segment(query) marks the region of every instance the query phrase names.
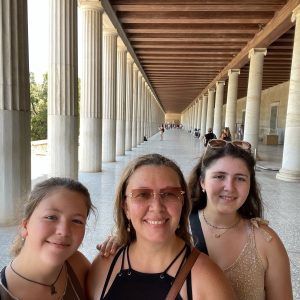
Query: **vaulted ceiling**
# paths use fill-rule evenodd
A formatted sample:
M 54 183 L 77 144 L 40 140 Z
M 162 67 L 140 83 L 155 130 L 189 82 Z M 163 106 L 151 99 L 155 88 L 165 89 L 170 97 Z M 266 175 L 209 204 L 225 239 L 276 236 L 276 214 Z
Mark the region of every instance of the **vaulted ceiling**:
M 129 48 L 133 51 L 166 113 L 180 113 L 185 109 L 198 97 L 207 92 L 208 88 L 213 88 L 218 80 L 228 80 L 227 74 L 229 69 L 241 68 L 239 79 L 238 98 L 246 96 L 249 65 L 248 53 L 251 48 L 267 48 L 268 53 L 265 58 L 263 76 L 263 89 L 270 87 L 289 80 L 294 34 L 294 25 L 291 20 L 292 11 L 300 2 L 293 0 L 182 0 L 101 0 L 102 4 L 108 14 L 116 24 L 121 36 L 126 37 Z

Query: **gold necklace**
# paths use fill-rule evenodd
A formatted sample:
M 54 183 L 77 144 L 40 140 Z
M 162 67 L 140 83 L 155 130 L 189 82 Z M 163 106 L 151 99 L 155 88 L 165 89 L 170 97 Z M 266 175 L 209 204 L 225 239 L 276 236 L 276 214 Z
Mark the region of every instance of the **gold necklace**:
M 208 221 L 205 216 L 204 210 L 202 210 L 202 212 L 203 218 L 206 224 L 211 227 L 218 230 L 226 230 L 223 232 L 219 233 L 215 233 L 214 236 L 215 238 L 219 238 L 228 231 L 228 230 L 233 228 L 237 226 L 239 223 L 241 219 L 240 217 L 238 220 L 238 221 L 228 227 L 219 227 L 212 224 L 208 222 Z

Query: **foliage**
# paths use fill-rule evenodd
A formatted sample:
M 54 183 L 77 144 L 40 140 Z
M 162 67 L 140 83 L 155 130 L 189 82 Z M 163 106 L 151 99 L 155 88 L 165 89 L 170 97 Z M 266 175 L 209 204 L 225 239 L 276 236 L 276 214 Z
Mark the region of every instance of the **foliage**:
M 47 74 L 43 74 L 43 82 L 40 84 L 35 81 L 34 73 L 30 73 L 30 90 L 31 112 L 31 140 L 38 140 L 47 139 L 47 98 L 48 78 Z

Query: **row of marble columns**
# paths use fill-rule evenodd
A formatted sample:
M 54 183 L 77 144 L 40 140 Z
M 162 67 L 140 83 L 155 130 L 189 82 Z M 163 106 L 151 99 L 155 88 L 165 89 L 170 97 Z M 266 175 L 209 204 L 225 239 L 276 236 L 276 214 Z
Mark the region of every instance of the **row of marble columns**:
M 131 150 L 143 142 L 145 136 L 149 137 L 158 131 L 159 124 L 164 123 L 164 112 L 160 104 L 134 60 L 131 56 L 104 12 L 99 0 L 80 0 L 80 13 L 82 13 L 82 45 L 78 45 L 77 10 L 77 0 L 64 1 L 58 0 L 49 0 L 50 10 L 48 92 L 48 136 L 49 176 L 57 176 L 78 178 L 78 171 L 91 172 L 99 172 L 102 168 L 102 162 L 114 162 L 117 155 L 125 155 L 125 151 Z M 0 46 L 0 60 L 4 63 L 0 65 L 0 185 L 0 225 L 13 223 L 18 219 L 21 208 L 31 188 L 31 152 L 28 41 L 28 28 L 27 1 L 3 0 L 1 3 L 0 30 L 3 41 Z M 82 61 L 80 112 L 78 102 L 78 46 L 82 47 L 83 56 Z
M 300 181 L 300 157 L 299 153 L 300 145 L 300 46 L 300 5 L 293 12 L 292 21 L 296 23 L 294 41 L 289 90 L 285 131 L 282 163 L 282 167 L 276 176 L 278 179 L 297 182 Z M 267 49 L 261 48 L 256 48 L 249 51 L 250 69 L 249 67 L 248 85 L 246 101 L 246 109 L 244 129 L 244 140 L 250 142 L 253 149 L 258 150 L 260 110 L 262 86 L 264 58 L 267 53 Z M 213 128 L 213 132 L 219 137 L 221 133 L 224 86 L 225 81 L 217 81 L 215 89 L 209 89 L 207 94 L 203 95 L 194 101 L 192 105 L 182 114 L 182 122 L 187 129 L 193 132 L 194 128 L 201 129 L 201 137 L 207 132 L 208 128 Z M 227 99 L 225 117 L 225 127 L 229 127 L 233 137 L 235 136 L 236 126 L 236 114 L 238 82 L 239 69 L 232 69 L 228 71 L 228 84 Z

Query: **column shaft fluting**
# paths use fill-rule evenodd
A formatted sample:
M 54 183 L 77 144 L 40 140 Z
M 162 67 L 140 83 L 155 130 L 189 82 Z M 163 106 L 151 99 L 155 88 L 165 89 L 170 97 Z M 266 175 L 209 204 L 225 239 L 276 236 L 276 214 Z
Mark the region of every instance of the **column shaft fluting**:
M 1 3 L 0 26 L 0 34 L 1 38 L 0 49 L 0 155 L 0 225 L 9 225 L 19 221 L 20 215 L 23 209 L 23 205 L 31 189 L 31 159 L 30 126 L 29 65 L 28 54 L 28 28 L 27 1 L 18 1 L 4 0 Z
M 132 118 L 132 148 L 136 147 L 137 145 L 137 110 L 138 92 L 138 73 L 139 73 L 138 69 L 134 63 L 133 68 L 133 98 L 132 96 L 133 101 Z
M 252 144 L 252 149 L 257 149 L 258 145 L 259 131 L 260 107 L 262 83 L 263 67 L 264 58 L 266 54 L 267 50 L 259 48 L 257 49 L 252 49 L 249 53 L 250 63 L 249 74 L 247 95 L 246 106 L 245 125 L 244 136 L 244 140 Z
M 126 113 L 125 115 L 126 109 L 126 76 L 127 54 L 127 48 L 123 45 L 118 45 L 117 52 L 117 110 L 116 133 L 116 155 L 125 155 L 125 119 Z
M 117 59 L 117 39 L 118 35 L 115 29 L 110 29 L 104 28 L 103 33 L 103 98 L 103 102 L 102 145 L 102 158 L 103 162 L 114 162 L 116 158 L 116 80 L 117 78 L 116 73 L 117 67 L 116 63 Z
M 225 127 L 229 127 L 230 131 L 232 135 L 232 138 L 234 138 L 236 134 L 236 109 L 237 103 L 238 81 L 238 75 L 240 74 L 240 70 L 238 69 L 232 69 L 228 71 L 228 83 L 227 100 L 225 118 Z
M 50 0 L 50 15 L 49 19 L 50 27 L 49 64 L 48 89 L 48 134 L 49 176 L 70 177 L 76 179 L 78 178 L 78 56 L 77 49 L 78 45 L 77 40 L 77 0 L 66 1 L 56 0 Z
M 103 10 L 99 1 L 81 0 L 80 10 L 82 15 L 82 63 L 80 109 L 80 126 L 79 161 L 79 170 L 85 172 L 97 172 L 101 171 L 102 157 L 102 96 L 101 92 L 102 82 L 101 64 L 102 48 L 102 16 Z
M 213 124 L 214 120 L 213 119 L 214 115 L 214 111 L 215 93 L 215 89 L 209 89 L 208 92 L 207 110 L 206 126 L 206 130 L 210 129 L 208 128 L 213 128 Z
M 220 137 L 222 128 L 222 112 L 223 104 L 224 90 L 225 82 L 223 81 L 217 81 L 216 86 L 216 98 L 215 103 L 214 120 L 213 125 L 214 123 L 213 130 L 213 131 L 217 137 Z
M 201 136 L 204 136 L 206 133 L 206 124 L 207 108 L 207 103 L 208 97 L 207 95 L 203 95 L 202 101 L 202 105 L 201 122 Z
M 300 182 L 300 157 L 299 153 L 300 145 L 300 6 L 299 4 L 293 12 L 292 21 L 296 21 L 295 30 L 293 52 L 291 70 L 288 101 L 285 132 L 282 165 L 282 167 L 276 177 L 278 179 L 295 182 Z

